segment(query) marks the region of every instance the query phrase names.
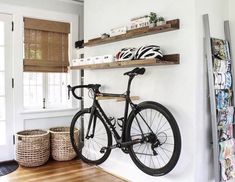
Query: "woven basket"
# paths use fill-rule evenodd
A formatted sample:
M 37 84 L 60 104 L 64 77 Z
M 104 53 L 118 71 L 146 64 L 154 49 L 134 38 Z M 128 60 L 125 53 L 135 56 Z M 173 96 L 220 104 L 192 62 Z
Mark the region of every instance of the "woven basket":
M 40 166 L 46 163 L 48 160 L 50 156 L 50 134 L 48 131 L 40 130 L 27 130 L 19 132 L 16 135 L 16 159 L 19 164 L 26 167 L 35 167 Z
M 76 154 L 72 146 L 70 139 L 70 128 L 68 127 L 55 127 L 57 128 L 52 128 L 50 129 L 51 137 L 51 154 L 54 160 L 61 161 L 66 161 L 74 159 L 76 156 Z M 79 132 L 77 128 L 74 133 L 75 137 L 74 137 L 76 141 L 74 142 L 78 143 L 78 136 Z

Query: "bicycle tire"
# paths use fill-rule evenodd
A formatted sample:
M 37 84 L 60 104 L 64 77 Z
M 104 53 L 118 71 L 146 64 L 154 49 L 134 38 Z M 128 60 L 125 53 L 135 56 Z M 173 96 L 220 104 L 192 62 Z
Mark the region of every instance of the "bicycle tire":
M 80 158 L 80 159 L 86 163 L 98 165 L 102 163 L 107 159 L 111 152 L 111 149 L 106 149 L 103 154 L 99 151 L 96 151 L 98 146 L 100 151 L 102 147 L 107 147 L 112 145 L 112 138 L 111 133 L 101 116 L 97 113 L 93 114 L 97 117 L 96 123 L 96 127 L 94 137 L 96 137 L 96 141 L 94 138 L 90 138 L 90 143 L 87 143 L 89 139 L 84 138 L 84 146 L 81 150 L 79 147 L 79 144 L 76 144 L 74 136 L 75 127 L 79 129 L 79 133 L 81 133 L 81 128 L 78 127 L 81 126 L 82 116 L 84 119 L 84 135 L 86 135 L 86 125 L 88 124 L 87 119 L 85 122 L 85 118 L 90 118 L 90 113 L 91 113 L 90 109 L 84 109 L 75 114 L 75 115 L 72 120 L 70 128 L 70 137 L 72 145 L 75 151 Z M 96 145 L 93 145 L 93 150 L 91 150 L 91 156 L 88 157 L 88 153 L 86 157 L 83 151 L 88 149 L 84 147 L 90 147 L 91 143 L 91 140 L 95 140 L 93 141 L 96 142 Z M 97 136 L 101 137 L 101 133 L 97 134 L 100 130 L 104 130 L 104 133 L 102 133 L 103 138 L 106 134 L 107 139 L 107 143 L 103 143 L 103 140 L 97 138 Z M 97 158 L 92 159 L 92 154 L 96 155 L 101 157 Z M 103 125 L 103 128 L 97 128 L 99 123 L 99 127 Z M 87 115 L 86 117 L 84 116 Z
M 161 176 L 166 174 L 170 172 L 174 168 L 178 161 L 180 155 L 181 149 L 181 138 L 179 128 L 176 121 L 171 113 L 165 107 L 158 103 L 154 102 L 143 102 L 138 105 L 136 111 L 132 111 L 128 119 L 127 123 L 127 127 L 125 132 L 127 141 L 131 141 L 133 138 L 138 136 L 134 134 L 134 121 L 139 122 L 138 119 L 135 119 L 140 112 L 148 110 L 148 109 L 156 111 L 161 117 L 165 117 L 166 121 L 169 125 L 172 130 L 172 136 L 168 135 L 168 137 L 164 132 L 160 132 L 160 128 L 154 120 L 153 118 L 151 129 L 157 128 L 156 135 L 159 140 L 162 140 L 162 144 L 158 148 L 154 148 L 157 152 L 156 158 L 153 158 L 154 154 L 152 148 L 148 154 L 148 150 L 149 146 L 148 142 L 140 143 L 140 146 L 144 144 L 147 146 L 142 152 L 136 152 L 138 145 L 133 145 L 129 147 L 129 154 L 136 166 L 145 173 L 154 176 Z M 165 158 L 168 154 L 169 160 L 165 165 L 161 166 L 160 164 L 164 162 L 163 155 L 161 160 L 159 154 L 164 154 L 165 151 Z M 144 161 L 148 157 L 149 162 L 150 166 L 148 166 L 144 163 L 142 158 L 137 156 L 144 156 L 144 152 L 146 152 Z M 174 145 L 173 149 L 169 148 L 167 153 L 167 148 L 162 147 L 171 147 L 170 143 L 165 143 L 170 141 L 174 139 Z M 172 154 L 171 157 L 168 153 L 172 150 Z M 166 137 L 163 144 L 163 136 Z M 150 129 L 146 127 L 146 131 Z M 158 163 L 159 167 L 156 167 Z M 151 162 L 152 164 L 153 167 L 151 167 Z M 164 128 L 165 126 L 167 124 L 164 124 Z M 143 120 L 142 126 L 144 122 Z M 154 159 L 156 162 L 155 164 Z M 156 118 L 156 113 L 155 116 Z

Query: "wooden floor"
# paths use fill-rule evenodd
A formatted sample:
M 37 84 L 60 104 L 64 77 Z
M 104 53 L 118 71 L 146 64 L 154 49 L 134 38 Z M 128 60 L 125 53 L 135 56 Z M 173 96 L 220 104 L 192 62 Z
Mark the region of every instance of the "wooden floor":
M 95 166 L 90 166 L 77 160 L 72 160 L 74 161 L 64 162 L 49 161 L 46 165 L 40 167 L 34 168 L 26 168 L 20 167 L 14 172 L 8 175 L 1 177 L 0 178 L 0 182 L 127 182 L 123 180 L 108 173 Z

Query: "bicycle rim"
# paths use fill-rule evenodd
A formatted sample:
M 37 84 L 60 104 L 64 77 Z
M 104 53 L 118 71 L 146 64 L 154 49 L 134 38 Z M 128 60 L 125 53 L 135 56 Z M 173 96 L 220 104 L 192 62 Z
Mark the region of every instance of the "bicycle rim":
M 144 137 L 148 137 L 148 140 L 130 147 L 130 155 L 137 166 L 144 172 L 151 175 L 160 176 L 166 174 L 172 170 L 176 164 L 178 160 L 181 148 L 181 140 L 179 130 L 176 122 L 173 117 L 168 110 L 159 104 L 158 105 L 150 104 L 143 104 L 140 109 L 136 114 L 132 116 L 129 122 L 127 130 L 129 140 L 140 139 Z
M 80 116 L 74 117 L 74 118 L 71 125 L 71 131 L 73 127 L 74 128 L 78 128 L 80 131 L 80 140 L 81 138 L 82 128 L 83 128 L 83 132 L 84 136 L 82 140 L 83 140 L 83 146 L 82 148 L 74 142 L 72 141 L 76 141 L 73 139 L 73 135 L 71 132 L 71 140 L 74 147 L 78 154 L 84 162 L 89 163 L 96 164 L 100 164 L 106 160 L 109 155 L 111 151 L 110 149 L 105 150 L 102 154 L 100 150 L 104 147 L 107 147 L 111 145 L 112 141 L 111 134 L 108 130 L 102 119 L 99 115 L 95 114 L 95 115 L 91 124 L 90 130 L 87 134 L 90 116 L 90 112 L 84 112 L 79 115 Z M 94 131 L 94 135 L 93 137 L 91 136 L 93 132 L 94 124 L 94 118 L 96 118 L 96 122 Z M 83 123 L 83 127 L 82 127 L 82 123 Z

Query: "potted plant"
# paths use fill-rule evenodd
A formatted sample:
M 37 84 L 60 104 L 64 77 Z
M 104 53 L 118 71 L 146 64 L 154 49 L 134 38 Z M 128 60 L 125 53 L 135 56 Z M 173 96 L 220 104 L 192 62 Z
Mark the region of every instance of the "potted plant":
M 157 20 L 157 14 L 153 12 L 151 12 L 149 16 L 149 24 L 150 22 L 149 27 L 151 28 L 156 26 Z
M 166 24 L 166 22 L 164 18 L 165 17 L 159 17 L 157 20 L 157 26 L 160 26 Z

